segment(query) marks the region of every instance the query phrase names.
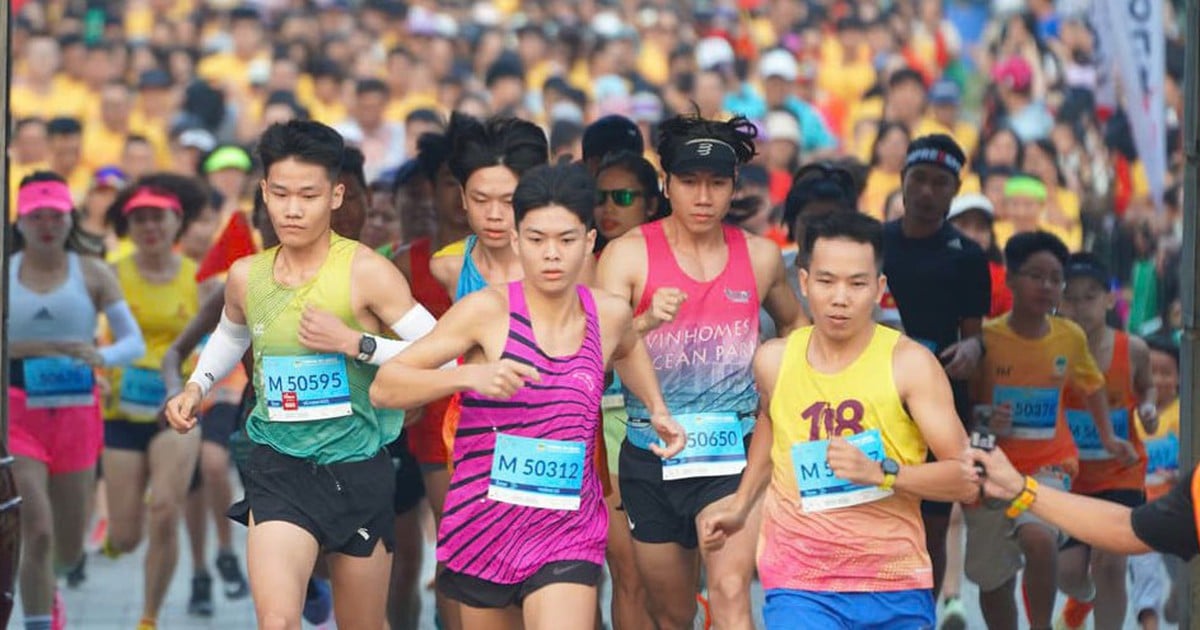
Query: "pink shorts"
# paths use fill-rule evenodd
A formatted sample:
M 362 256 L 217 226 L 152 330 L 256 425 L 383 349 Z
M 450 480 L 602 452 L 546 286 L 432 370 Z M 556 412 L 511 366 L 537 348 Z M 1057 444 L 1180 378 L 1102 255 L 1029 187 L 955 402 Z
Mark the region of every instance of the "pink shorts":
M 30 409 L 26 407 L 26 395 L 24 389 L 9 387 L 9 449 L 12 454 L 40 461 L 47 465 L 49 474 L 62 474 L 95 468 L 103 446 L 103 424 L 98 395 L 93 405 L 52 409 Z

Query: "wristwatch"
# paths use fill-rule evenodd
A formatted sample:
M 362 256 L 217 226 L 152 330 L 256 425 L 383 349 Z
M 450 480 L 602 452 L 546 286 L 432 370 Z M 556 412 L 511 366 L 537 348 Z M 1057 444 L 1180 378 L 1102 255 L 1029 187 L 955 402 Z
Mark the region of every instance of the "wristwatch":
M 900 465 L 894 459 L 886 458 L 880 462 L 884 477 L 882 483 L 878 486 L 884 490 L 891 490 L 895 482 L 897 476 L 900 470 Z
M 375 338 L 368 334 L 363 334 L 360 338 L 358 346 L 358 352 L 356 359 L 361 362 L 368 362 L 373 356 L 376 350 L 377 346 Z

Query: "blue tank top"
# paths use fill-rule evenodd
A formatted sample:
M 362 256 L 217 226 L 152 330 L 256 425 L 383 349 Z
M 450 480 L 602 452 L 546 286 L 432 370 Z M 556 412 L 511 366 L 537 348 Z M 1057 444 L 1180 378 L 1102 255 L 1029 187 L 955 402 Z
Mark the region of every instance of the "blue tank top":
M 460 301 L 463 297 L 487 287 L 488 283 L 481 274 L 473 261 L 471 254 L 477 242 L 477 237 L 473 234 L 467 237 L 464 248 L 462 268 L 458 279 L 454 301 Z
M 61 285 L 46 293 L 38 293 L 24 286 L 19 280 L 19 273 L 23 260 L 23 253 L 16 253 L 10 262 L 9 274 L 10 308 L 7 334 L 9 342 L 50 341 L 93 342 L 96 334 L 97 311 L 86 285 L 79 257 L 76 253 L 68 253 L 68 277 Z

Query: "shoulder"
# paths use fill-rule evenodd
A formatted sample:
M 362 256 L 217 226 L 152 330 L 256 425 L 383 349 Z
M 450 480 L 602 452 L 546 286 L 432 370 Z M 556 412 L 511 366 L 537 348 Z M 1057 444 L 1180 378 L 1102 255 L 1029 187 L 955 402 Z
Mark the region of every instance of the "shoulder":
M 81 273 L 87 278 L 94 280 L 105 280 L 109 279 L 116 280 L 116 268 L 125 263 L 125 260 L 119 261 L 113 265 L 110 265 L 101 259 L 85 255 L 76 255 Z
M 1127 334 L 1129 354 L 1135 362 L 1149 358 L 1150 349 L 1145 340 L 1135 335 Z
M 778 245 L 772 240 L 756 235 L 748 233 L 743 230 L 749 255 L 755 268 L 759 270 L 768 270 L 782 265 L 782 252 Z
M 759 346 L 754 355 L 753 366 L 756 376 L 772 375 L 777 373 L 781 365 L 789 343 L 801 331 L 794 331 L 786 337 L 769 339 Z
M 628 302 L 613 294 L 601 289 L 589 287 L 595 303 L 597 312 L 602 322 L 623 327 L 630 325 L 633 316 L 631 307 Z
M 1052 330 L 1055 335 L 1064 337 L 1068 342 L 1082 344 L 1085 348 L 1087 345 L 1087 338 L 1086 334 L 1080 326 L 1074 322 L 1064 317 L 1058 316 L 1051 316 L 1051 322 Z
M 885 332 L 897 337 L 894 343 L 892 353 L 894 366 L 901 369 L 894 370 L 894 378 L 898 381 L 914 376 L 921 378 L 925 377 L 925 370 L 931 366 L 936 366 L 937 370 L 941 372 L 941 366 L 937 359 L 928 348 L 895 330 L 881 326 L 877 334 Z M 914 373 L 917 369 L 923 371 Z
M 598 261 L 598 266 L 608 268 L 615 267 L 629 269 L 633 267 L 633 262 L 639 262 L 646 257 L 646 238 L 641 226 L 630 230 L 625 234 L 610 242 L 605 246 Z
M 508 298 L 506 285 L 492 285 L 465 296 L 452 306 L 452 310 L 456 309 L 463 313 L 470 313 L 474 320 L 484 320 L 495 317 L 498 313 L 508 314 Z

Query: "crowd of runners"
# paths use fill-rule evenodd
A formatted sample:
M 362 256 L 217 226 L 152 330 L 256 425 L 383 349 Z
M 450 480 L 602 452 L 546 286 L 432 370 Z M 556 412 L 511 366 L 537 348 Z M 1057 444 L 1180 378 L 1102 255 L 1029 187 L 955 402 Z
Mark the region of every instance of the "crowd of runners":
M 544 29 L 518 26 L 521 56 L 502 51 L 485 66 L 487 93 L 443 108 L 417 90 L 450 39 L 442 13 L 415 4 L 401 20 L 390 2 L 315 12 L 323 30 L 348 19 L 382 39 L 401 23 L 414 40 L 386 60 L 414 72 L 403 102 L 378 78 L 343 81 L 355 40 L 325 40 L 303 68 L 284 45 L 264 68 L 255 64 L 264 18 L 304 42 L 306 14 L 244 7 L 218 12 L 231 51 L 203 57 L 173 125 L 151 119 L 181 78 L 159 23 L 144 24 L 147 48 L 169 54 L 140 62 L 138 111 L 122 80 L 100 81 L 97 103 L 80 102 L 92 69 L 119 54 L 105 32 L 173 14 L 172 3 L 130 3 L 125 19 L 30 2 L 16 40 L 26 51 L 13 94 L 12 254 L 8 262 L 9 446 L 22 503 L 19 590 L 26 630 L 66 627 L 60 588 L 88 588 L 88 553 L 117 558 L 145 545 L 139 630 L 155 629 L 183 547 L 192 555 L 188 614 L 206 617 L 224 600 L 252 597 L 259 627 L 417 628 L 423 589 L 435 588 L 439 628 L 597 628 L 600 586 L 607 567 L 613 628 L 962 628 L 975 605 L 990 628 L 1122 628 L 1128 615 L 1146 629 L 1178 617 L 1177 576 L 1197 548 L 1193 473 L 1179 470 L 1178 187 L 1174 175 L 1157 215 L 1111 111 L 1112 162 L 1101 169 L 1077 160 L 1102 124 L 1057 49 L 1043 48 L 1046 13 L 1009 17 L 989 69 L 997 84 L 983 142 L 961 115 L 952 58 L 903 48 L 877 69 L 846 52 L 846 75 L 822 89 L 865 92 L 840 110 L 798 77 L 811 42 L 785 39 L 761 50 L 733 34 L 705 34 L 688 53 L 695 71 L 659 90 L 630 79 L 617 96 L 603 79 L 650 72 L 622 67 L 629 34 L 595 16 L 591 28 L 617 30 L 592 51 L 593 86 L 554 74 L 527 94 Z M 938 26 L 932 1 L 872 17 L 862 3 L 778 3 L 828 12 L 780 16 L 753 3 L 746 16 L 790 22 L 801 35 L 824 24 L 841 51 L 879 48 L 873 29 L 899 16 Z M 1055 13 L 1054 43 L 1074 47 L 1076 18 Z M 750 52 L 762 91 L 705 86 L 746 77 Z M 952 48 L 948 27 L 926 35 L 938 50 Z M 247 528 L 246 558 L 235 554 L 233 527 Z M 434 585 L 420 582 L 422 561 L 437 562 Z M 750 599 L 753 582 L 766 592 L 760 619 Z M 1110 220 L 1090 216 L 1097 186 Z M 964 578 L 978 585 L 978 602 L 961 599 Z M 422 559 L 425 534 L 436 535 L 436 558 Z M 1041 99 L 1066 93 L 1055 118 Z M 714 29 L 720 13 L 692 17 Z M 84 67 L 65 61 L 78 43 Z M 191 21 L 164 21 L 176 35 Z M 654 3 L 654 20 L 676 19 Z M 36 28 L 58 23 L 58 40 Z

